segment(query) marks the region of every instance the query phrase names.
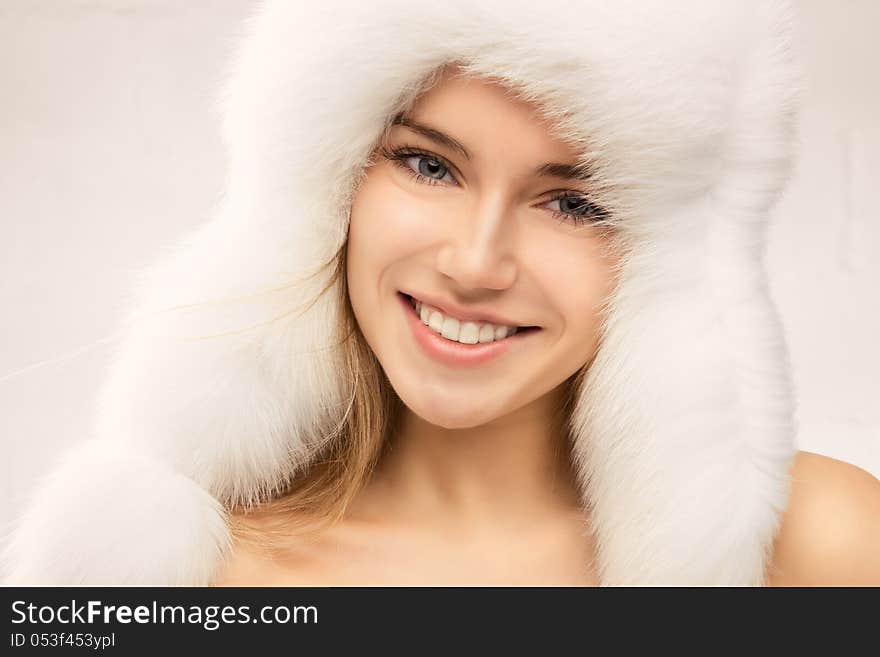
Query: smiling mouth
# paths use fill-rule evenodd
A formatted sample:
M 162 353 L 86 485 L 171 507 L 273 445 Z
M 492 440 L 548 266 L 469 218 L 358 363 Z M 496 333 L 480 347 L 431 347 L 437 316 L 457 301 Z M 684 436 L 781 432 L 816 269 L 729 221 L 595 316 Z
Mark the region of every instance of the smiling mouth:
M 400 291 L 397 293 L 405 299 L 415 315 L 420 318 L 420 313 L 416 310 L 415 305 L 419 300 L 410 295 Z M 538 330 L 542 327 L 536 326 L 517 326 L 513 328 L 513 332 L 507 335 L 510 336 L 516 334 L 533 332 Z M 479 325 L 492 324 L 489 322 L 478 320 L 459 320 L 461 323 L 472 322 Z

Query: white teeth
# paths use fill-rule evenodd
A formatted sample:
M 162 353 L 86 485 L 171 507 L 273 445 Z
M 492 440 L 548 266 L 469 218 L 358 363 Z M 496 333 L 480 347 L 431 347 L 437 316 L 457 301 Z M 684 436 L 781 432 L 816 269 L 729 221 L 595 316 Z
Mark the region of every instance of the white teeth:
M 475 344 L 478 342 L 479 332 L 479 326 L 474 322 L 468 322 L 462 323 L 457 341 L 467 344 Z
M 433 310 L 430 314 L 428 326 L 434 330 L 442 333 L 442 329 L 444 321 L 443 315 L 440 313 Z
M 442 336 L 448 339 L 458 341 L 460 326 L 459 320 L 451 317 L 446 317 L 442 323 L 442 328 L 441 332 Z
M 469 321 L 461 321 L 456 318 L 445 316 L 440 312 L 429 307 L 413 298 L 412 304 L 415 311 L 424 324 L 447 339 L 467 344 L 485 343 L 503 339 L 516 333 L 518 327 L 512 327 Z
M 494 339 L 494 327 L 490 324 L 485 324 L 480 328 L 479 335 L 479 342 L 481 343 L 492 342 Z

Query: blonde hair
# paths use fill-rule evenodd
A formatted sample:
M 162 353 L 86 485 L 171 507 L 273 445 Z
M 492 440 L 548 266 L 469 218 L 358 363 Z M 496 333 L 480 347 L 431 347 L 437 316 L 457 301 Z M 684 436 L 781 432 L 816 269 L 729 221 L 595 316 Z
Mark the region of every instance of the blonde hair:
M 295 479 L 278 495 L 254 507 L 240 505 L 229 509 L 228 520 L 233 539 L 271 550 L 279 546 L 280 541 L 292 534 L 314 532 L 340 519 L 349 503 L 365 483 L 378 461 L 399 416 L 400 401 L 359 329 L 349 299 L 346 271 L 347 237 L 341 247 L 315 274 L 333 268 L 327 282 L 311 305 L 332 288 L 338 291 L 338 303 L 340 321 L 335 329 L 338 337 L 335 347 L 341 351 L 340 362 L 346 371 L 341 374 L 353 382 L 350 409 L 339 431 L 301 476 Z

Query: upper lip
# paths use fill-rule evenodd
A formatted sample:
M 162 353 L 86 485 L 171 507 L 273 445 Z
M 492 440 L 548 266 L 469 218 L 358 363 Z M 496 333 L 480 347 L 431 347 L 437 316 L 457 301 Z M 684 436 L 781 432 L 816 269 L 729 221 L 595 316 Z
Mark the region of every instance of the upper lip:
M 469 309 L 440 297 L 427 294 L 405 291 L 401 292 L 417 300 L 425 303 L 438 309 L 442 312 L 455 318 L 467 321 L 482 322 L 514 327 L 527 326 L 483 307 L 476 306 Z

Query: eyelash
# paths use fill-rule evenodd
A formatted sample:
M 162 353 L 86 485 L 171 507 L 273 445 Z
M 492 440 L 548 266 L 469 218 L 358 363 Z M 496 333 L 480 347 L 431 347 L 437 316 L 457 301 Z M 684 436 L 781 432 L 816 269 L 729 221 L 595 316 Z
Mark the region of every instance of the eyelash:
M 413 157 L 422 157 L 435 160 L 451 174 L 452 168 L 444 158 L 416 147 L 404 145 L 390 148 L 382 148 L 383 155 L 395 165 L 402 169 L 418 182 L 431 185 L 441 184 L 439 179 L 430 178 L 414 170 L 405 161 Z M 582 215 L 551 210 L 548 211 L 560 222 L 569 222 L 579 226 L 604 219 L 606 213 L 600 208 L 591 203 L 584 195 L 564 193 L 546 201 L 560 201 L 564 199 L 578 199 L 582 201 L 578 206 L 587 208 L 589 213 Z

